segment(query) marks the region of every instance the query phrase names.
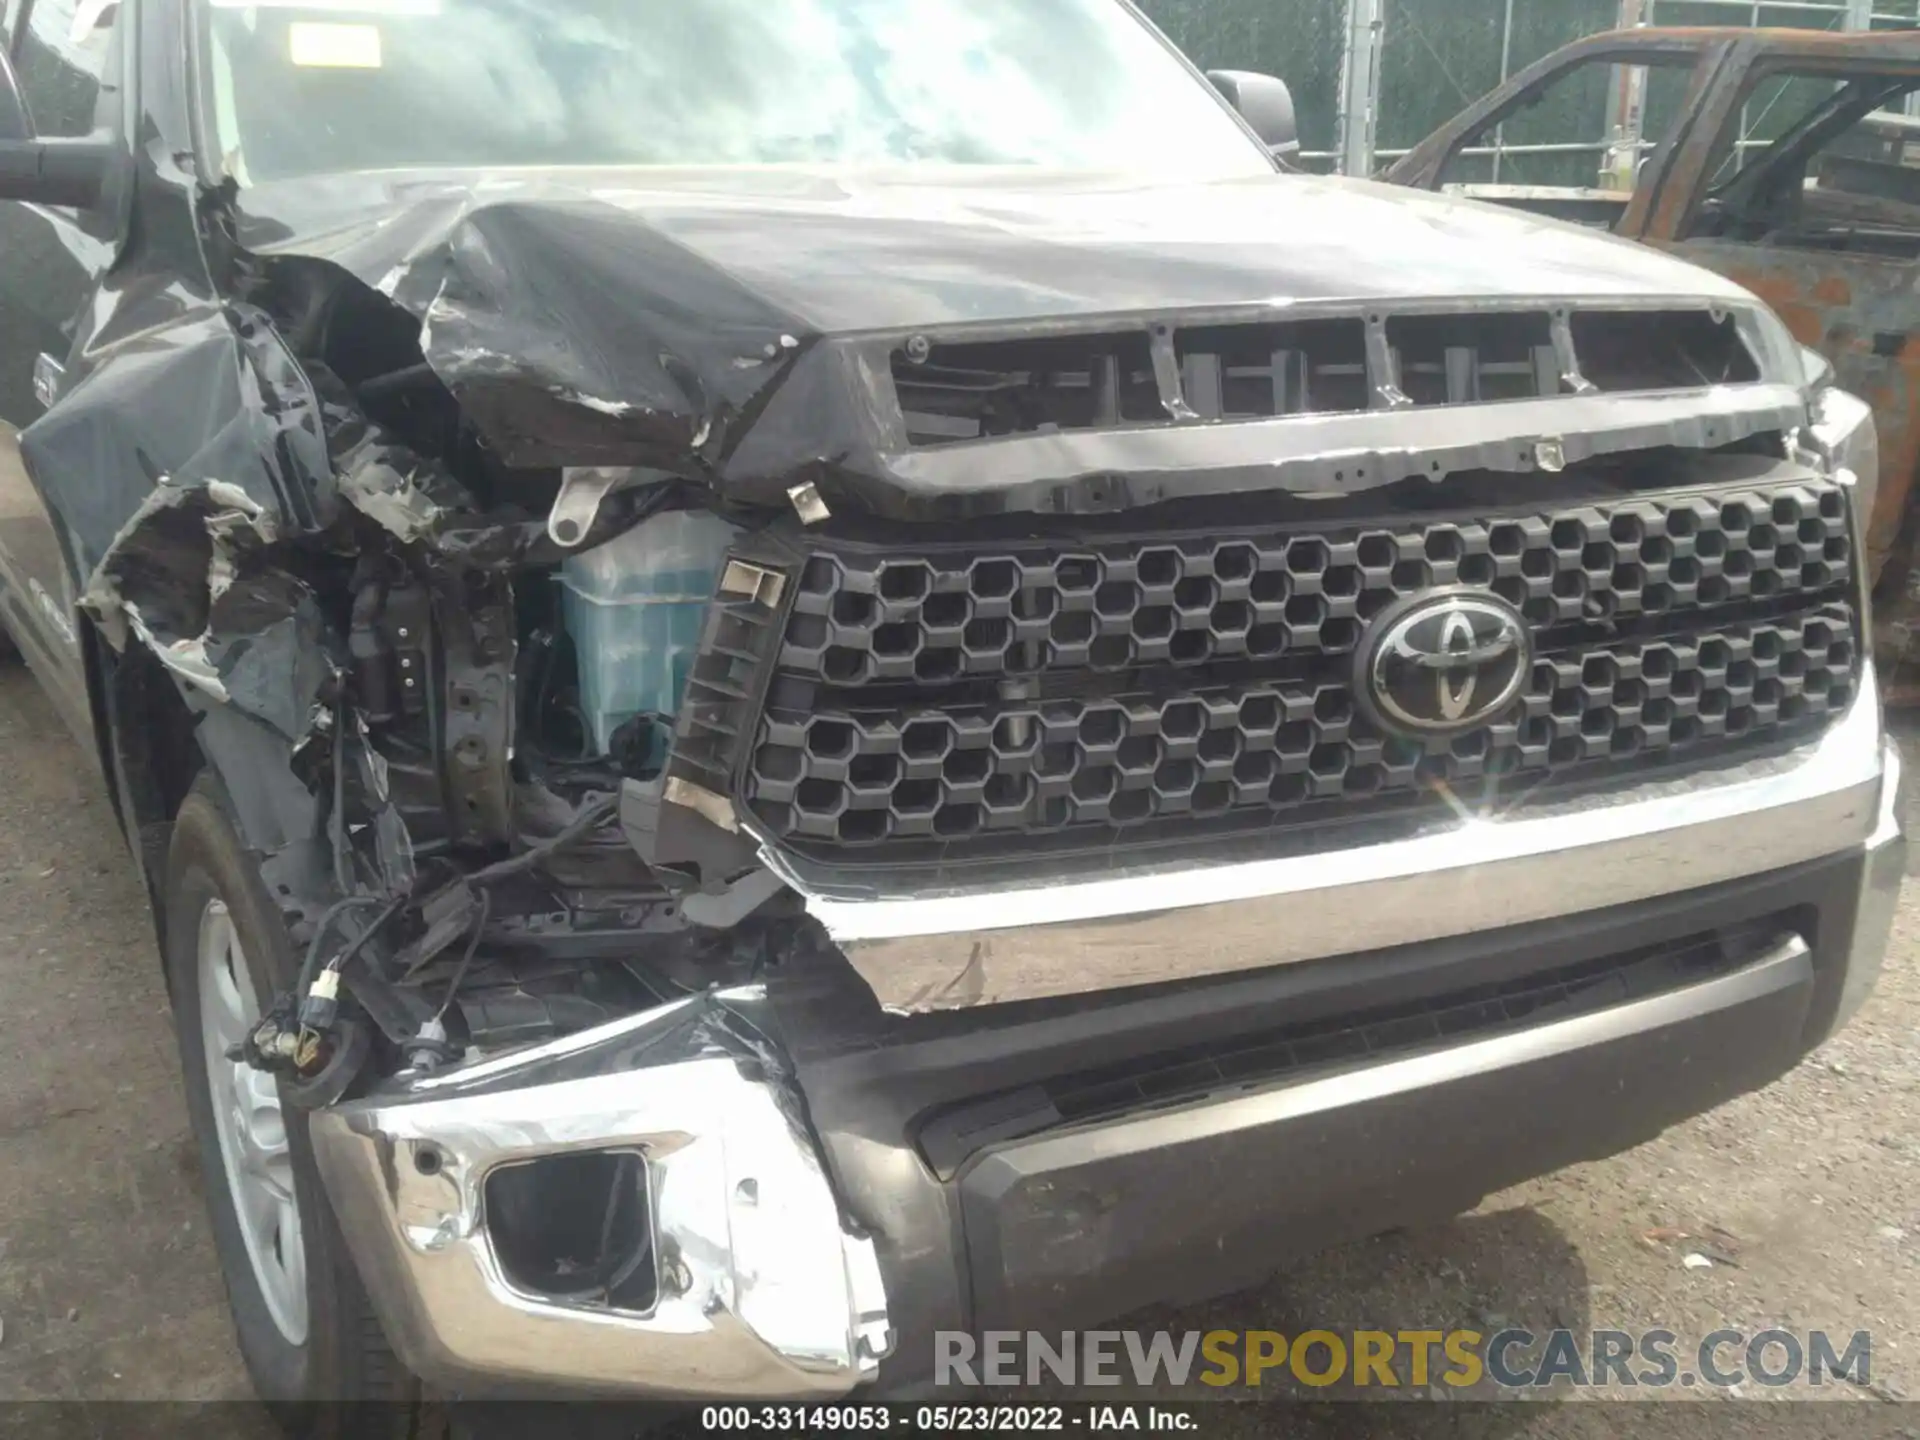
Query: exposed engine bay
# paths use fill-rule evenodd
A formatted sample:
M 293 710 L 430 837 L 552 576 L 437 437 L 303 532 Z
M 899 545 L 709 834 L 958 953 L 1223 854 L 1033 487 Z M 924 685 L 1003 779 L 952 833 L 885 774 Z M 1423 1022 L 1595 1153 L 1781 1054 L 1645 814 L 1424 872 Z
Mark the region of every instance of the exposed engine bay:
M 209 749 L 238 758 L 242 809 L 271 810 L 284 845 L 259 855 L 263 873 L 305 955 L 296 988 L 273 1003 L 248 1048 L 251 1061 L 294 1082 L 288 1093 L 316 1106 L 340 1098 L 366 1069 L 429 1071 L 451 1060 L 577 1031 L 759 970 L 805 940 L 764 882 L 742 897 L 649 867 L 619 824 L 622 786 L 659 780 L 686 669 L 729 542 L 770 518 L 754 508 L 703 507 L 684 477 L 631 467 L 567 469 L 530 462 L 485 433 L 423 357 L 421 323 L 331 265 L 269 261 L 245 284 L 262 308 L 237 326 L 257 359 L 300 363 L 312 408 L 278 415 L 281 459 L 337 480 L 306 507 L 264 505 L 239 484 L 165 477 L 101 560 L 85 602 L 118 644 L 147 648 L 178 681 Z M 588 427 L 605 415 L 570 404 Z

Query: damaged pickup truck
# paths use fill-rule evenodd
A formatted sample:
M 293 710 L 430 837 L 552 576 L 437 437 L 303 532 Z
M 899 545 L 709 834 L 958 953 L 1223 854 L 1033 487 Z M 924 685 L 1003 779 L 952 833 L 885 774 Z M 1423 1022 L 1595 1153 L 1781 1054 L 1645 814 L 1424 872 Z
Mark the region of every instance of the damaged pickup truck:
M 519 1393 L 724 1397 L 902 1395 L 929 1383 L 937 1330 L 1071 1326 L 1250 1285 L 1301 1251 L 1460 1210 L 1520 1179 L 1619 1149 L 1783 1073 L 1856 1011 L 1876 978 L 1904 863 L 1898 758 L 1883 736 L 1861 559 L 1876 433 L 1867 407 L 1814 372 L 1778 317 L 1731 281 L 1613 237 L 1443 197 L 1282 172 L 1292 108 L 1277 80 L 1197 73 L 1121 0 L 590 0 L 548 9 L 510 0 L 11 0 L 0 84 L 0 598 L 8 628 L 98 758 L 152 893 L 216 1237 L 248 1366 L 270 1399 Z

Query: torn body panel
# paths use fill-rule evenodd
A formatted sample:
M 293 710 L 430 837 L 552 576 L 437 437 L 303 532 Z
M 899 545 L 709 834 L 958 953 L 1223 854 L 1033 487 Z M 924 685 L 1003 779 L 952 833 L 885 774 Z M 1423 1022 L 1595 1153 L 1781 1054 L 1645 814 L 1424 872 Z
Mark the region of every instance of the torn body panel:
M 93 476 L 89 487 L 50 486 L 78 573 L 91 577 L 132 517 L 153 504 L 152 491 L 163 479 L 182 491 L 218 484 L 232 488 L 220 505 L 289 535 L 321 529 L 334 520 L 333 467 L 327 454 L 317 402 L 304 372 L 264 315 L 245 306 L 180 310 L 168 304 L 159 324 L 118 342 L 96 333 L 97 349 L 69 367 L 60 403 L 21 434 L 22 453 L 36 476 Z
M 568 1041 L 433 1076 L 411 1077 L 319 1117 L 315 1151 L 367 1262 L 369 1285 L 399 1352 L 415 1372 L 448 1387 L 486 1387 L 510 1380 L 615 1394 L 676 1398 L 709 1395 L 831 1398 L 872 1380 L 895 1344 L 872 1236 L 845 1214 L 819 1158 L 819 1145 L 763 990 L 716 991 L 611 1022 Z M 554 1261 L 580 1242 L 539 1211 L 565 1195 L 566 1166 L 611 1148 L 645 1158 L 639 1217 L 614 1283 L 555 1296 Z M 577 1326 L 589 1319 L 565 1360 L 550 1345 L 554 1328 Z M 603 1233 L 618 1235 L 611 1211 Z

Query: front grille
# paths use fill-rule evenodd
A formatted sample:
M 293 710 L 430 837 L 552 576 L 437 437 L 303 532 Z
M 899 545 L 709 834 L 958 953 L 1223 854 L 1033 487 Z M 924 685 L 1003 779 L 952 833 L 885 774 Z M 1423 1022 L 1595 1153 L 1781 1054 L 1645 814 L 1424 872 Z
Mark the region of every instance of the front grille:
M 782 671 L 846 689 L 896 682 L 935 686 L 971 678 L 1081 670 L 1120 672 L 1150 665 L 1191 666 L 1230 660 L 1275 661 L 1353 652 L 1364 624 L 1397 599 L 1433 587 L 1461 584 L 1489 589 L 1516 606 L 1535 627 L 1614 620 L 1824 591 L 1847 575 L 1850 548 L 1843 491 L 1824 482 L 1683 498 L 1634 500 L 1460 524 L 1423 521 L 1121 544 L 1085 549 L 962 550 L 907 556 L 846 553 L 816 557 L 807 571 L 779 660 Z
M 744 779 L 744 800 L 761 823 L 800 854 L 851 864 L 929 864 L 1267 831 L 1430 806 L 1502 810 L 1540 791 L 1781 742 L 1816 729 L 1853 699 L 1860 668 L 1844 491 L 1821 481 L 1630 499 L 1486 519 L 1417 520 L 1105 542 L 1074 550 L 975 546 L 902 553 L 851 548 L 813 556 L 803 575 Z M 1521 701 L 1497 722 L 1450 741 L 1424 742 L 1383 733 L 1357 706 L 1352 671 L 1366 623 L 1399 598 L 1448 584 L 1489 589 L 1519 607 L 1532 626 L 1538 658 Z
M 1440 747 L 1384 735 L 1358 712 L 1348 680 L 1301 680 L 1150 696 L 946 710 L 772 712 L 765 722 L 754 764 L 753 808 L 778 834 L 808 850 L 872 849 L 899 842 L 943 842 L 1138 827 L 1244 816 L 1257 823 L 1298 823 L 1447 793 L 1472 808 L 1630 760 L 1643 765 L 1710 745 L 1794 729 L 1845 707 L 1853 695 L 1857 654 L 1850 607 L 1834 604 L 1781 622 L 1731 625 L 1666 641 L 1564 645 L 1542 655 L 1514 718 L 1469 733 Z M 1118 834 L 1095 833 L 1081 843 L 1110 844 Z

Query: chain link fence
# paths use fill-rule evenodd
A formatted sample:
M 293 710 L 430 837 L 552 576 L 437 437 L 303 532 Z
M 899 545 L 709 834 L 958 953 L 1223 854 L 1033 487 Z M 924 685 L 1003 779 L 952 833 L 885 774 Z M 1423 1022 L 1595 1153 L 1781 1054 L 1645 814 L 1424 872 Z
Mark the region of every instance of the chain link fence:
M 1631 24 L 1777 26 L 1842 30 L 1920 27 L 1919 0 L 1397 0 L 1142 0 L 1144 10 L 1203 68 L 1253 69 L 1282 76 L 1294 90 L 1308 167 L 1362 174 L 1396 157 L 1503 79 L 1580 36 Z M 1594 183 L 1608 146 L 1607 77 L 1596 69 L 1507 123 L 1497 153 L 1479 157 L 1479 172 L 1456 178 L 1543 184 Z M 1657 78 L 1647 97 L 1647 133 L 1657 133 L 1659 112 L 1668 101 Z

